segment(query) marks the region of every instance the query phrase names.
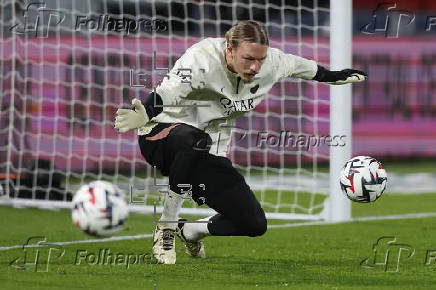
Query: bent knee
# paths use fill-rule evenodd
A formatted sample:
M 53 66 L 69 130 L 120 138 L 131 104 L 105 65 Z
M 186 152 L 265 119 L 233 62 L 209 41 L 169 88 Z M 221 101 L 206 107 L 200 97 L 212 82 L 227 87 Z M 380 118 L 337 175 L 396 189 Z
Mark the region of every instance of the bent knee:
M 256 219 L 254 222 L 250 223 L 250 225 L 248 228 L 248 236 L 252 237 L 256 237 L 261 236 L 266 233 L 267 229 L 267 221 L 265 217 L 266 216 L 264 216 Z

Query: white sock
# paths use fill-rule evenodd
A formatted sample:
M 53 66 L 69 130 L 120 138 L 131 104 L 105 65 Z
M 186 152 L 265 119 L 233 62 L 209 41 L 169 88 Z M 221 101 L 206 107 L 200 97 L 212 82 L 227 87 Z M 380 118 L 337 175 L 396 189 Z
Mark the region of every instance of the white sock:
M 209 235 L 210 235 L 210 233 L 207 227 L 209 223 L 205 222 L 201 222 L 203 223 L 185 223 L 183 229 L 183 234 L 185 238 L 189 241 L 196 241 L 201 239 Z M 212 216 L 198 220 L 199 221 L 208 221 Z
M 167 196 L 166 194 L 163 207 L 163 212 L 161 216 L 160 221 L 173 221 L 170 223 L 163 223 L 159 222 L 158 224 L 160 228 L 165 228 L 176 229 L 180 210 L 183 203 L 184 199 L 182 199 L 180 195 L 170 190 L 169 190 Z

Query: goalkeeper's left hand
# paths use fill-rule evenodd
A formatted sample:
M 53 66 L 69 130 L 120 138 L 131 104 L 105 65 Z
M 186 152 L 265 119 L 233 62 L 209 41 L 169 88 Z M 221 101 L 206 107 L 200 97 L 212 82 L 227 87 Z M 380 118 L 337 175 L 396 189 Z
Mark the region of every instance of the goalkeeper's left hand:
M 313 80 L 321 82 L 325 82 L 329 84 L 338 85 L 346 84 L 350 83 L 361 82 L 367 79 L 367 74 L 363 71 L 352 69 L 344 69 L 340 71 L 331 71 L 319 65 L 318 64 L 318 69 L 316 74 Z
M 118 132 L 123 133 L 127 132 L 133 129 L 137 129 L 144 126 L 148 123 L 149 119 L 144 106 L 139 99 L 133 98 L 132 103 L 133 109 L 118 109 L 116 113 L 114 128 L 118 130 Z
M 367 74 L 362 71 L 358 70 L 350 69 L 345 69 L 340 71 L 335 72 L 336 74 L 337 80 L 336 80 L 332 82 L 326 82 L 333 85 L 339 85 L 358 82 L 361 82 L 367 79 Z

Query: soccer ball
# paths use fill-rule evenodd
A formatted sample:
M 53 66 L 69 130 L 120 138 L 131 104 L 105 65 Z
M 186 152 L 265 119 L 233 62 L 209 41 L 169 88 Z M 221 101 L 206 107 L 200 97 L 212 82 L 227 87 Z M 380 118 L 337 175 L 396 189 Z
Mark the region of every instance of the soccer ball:
M 340 186 L 345 195 L 352 201 L 365 203 L 377 200 L 385 190 L 387 182 L 387 175 L 385 170 L 380 162 L 373 158 L 368 156 L 357 156 L 346 162 L 340 173 Z
M 94 236 L 110 236 L 117 233 L 123 229 L 128 216 L 128 208 L 123 191 L 115 185 L 109 182 L 103 181 L 95 181 L 85 185 L 81 186 L 73 198 L 72 219 L 74 224 L 88 234 Z

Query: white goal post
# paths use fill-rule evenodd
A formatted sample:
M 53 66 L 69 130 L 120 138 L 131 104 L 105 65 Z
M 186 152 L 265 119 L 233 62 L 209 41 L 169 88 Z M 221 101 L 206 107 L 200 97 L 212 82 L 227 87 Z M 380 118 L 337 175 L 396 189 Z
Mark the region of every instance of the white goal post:
M 255 0 L 233 1 L 187 1 L 43 0 L 6 0 L 0 3 L 1 26 L 0 37 L 0 204 L 19 207 L 70 208 L 70 195 L 83 183 L 99 179 L 107 180 L 117 184 L 129 194 L 131 212 L 152 213 L 162 211 L 161 196 L 165 191 L 167 180 L 146 163 L 140 153 L 135 133 L 119 134 L 112 128 L 116 108 L 129 106 L 132 97 L 143 97 L 157 85 L 177 58 L 192 44 L 206 37 L 222 37 L 228 28 L 239 20 L 252 19 L 264 25 L 270 37 L 270 45 L 286 52 L 313 59 L 332 69 L 351 68 L 352 0 L 301 0 L 287 1 L 269 0 L 261 4 Z M 228 157 L 244 176 L 264 208 L 268 218 L 306 220 L 343 221 L 351 219 L 350 203 L 341 192 L 339 185 L 339 170 L 351 155 L 351 85 L 334 86 L 293 79 L 285 79 L 275 85 L 266 99 L 254 111 L 236 121 Z M 181 214 L 200 215 L 210 214 L 211 210 L 186 201 Z M 335 136 L 345 136 L 339 146 L 330 141 Z
M 339 135 L 347 136 L 347 141 L 343 147 L 331 147 L 330 152 L 330 174 L 329 178 L 330 182 L 329 208 L 327 220 L 333 222 L 348 220 L 351 218 L 351 204 L 350 200 L 346 199 L 342 193 L 338 180 L 339 173 L 345 162 L 351 158 L 352 150 L 352 90 L 351 85 L 345 85 L 341 86 L 331 86 L 330 91 L 330 133 L 332 136 Z M 352 67 L 352 0 L 340 1 L 342 0 L 331 0 L 330 5 L 330 69 L 335 70 Z

